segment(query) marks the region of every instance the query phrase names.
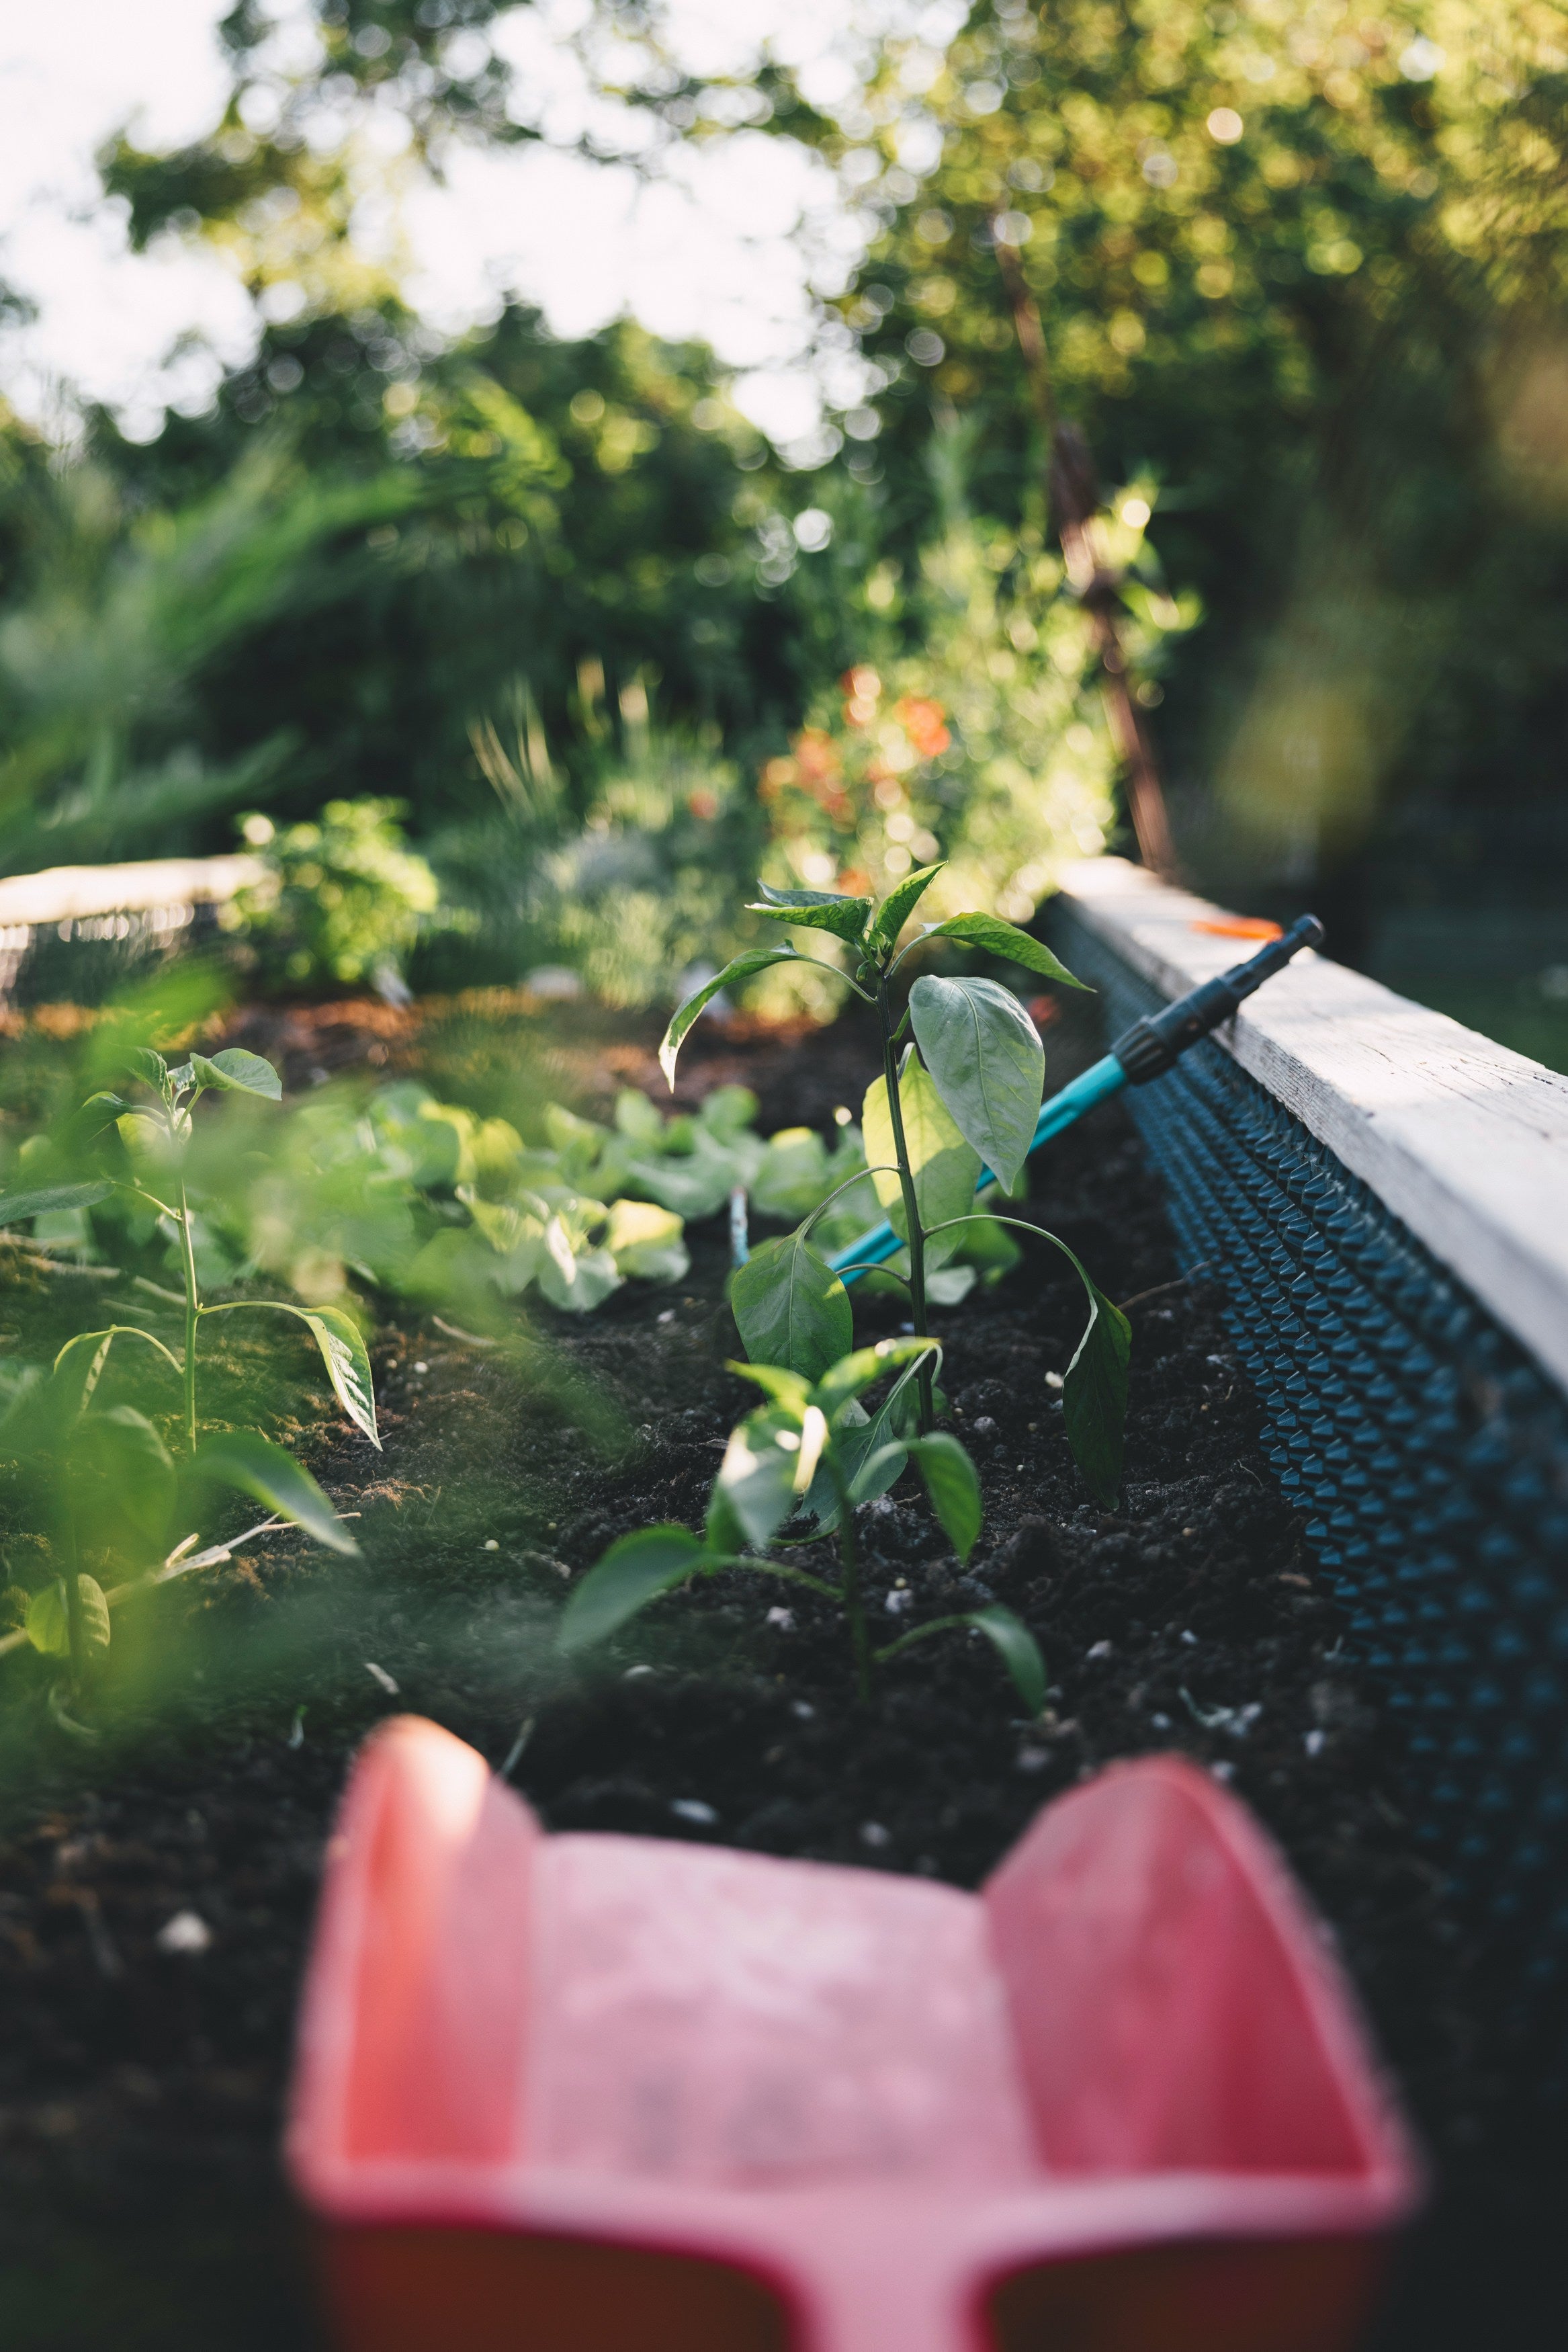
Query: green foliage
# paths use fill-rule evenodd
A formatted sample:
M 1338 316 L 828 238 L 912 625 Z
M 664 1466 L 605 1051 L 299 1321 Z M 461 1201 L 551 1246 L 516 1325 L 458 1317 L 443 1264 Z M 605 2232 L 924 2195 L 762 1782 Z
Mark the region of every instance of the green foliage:
M 883 1275 L 908 1288 L 918 1351 L 908 1365 L 916 1391 L 901 1379 L 871 1424 L 843 1434 L 836 1458 L 852 1465 L 843 1493 L 831 1492 L 825 1469 L 810 1486 L 810 1505 L 822 1526 L 838 1525 L 849 1504 L 882 1492 L 907 1459 L 911 1409 L 921 1444 L 935 1441 L 930 1360 L 921 1355 L 930 1304 L 956 1302 L 975 1276 L 944 1263 L 966 1243 L 978 1260 L 1007 1263 L 1005 1227 L 1038 1237 L 1062 1250 L 1084 1286 L 1090 1318 L 1066 1377 L 1064 1422 L 1073 1455 L 1096 1497 L 1109 1506 L 1119 1492 L 1131 1329 L 1070 1249 L 1042 1228 L 972 1209 L 983 1163 L 1011 1193 L 1030 1150 L 1043 1095 L 1044 1056 L 1036 1028 L 1016 997 L 992 979 L 920 974 L 899 1017 L 890 994 L 898 969 L 915 950 L 948 941 L 985 947 L 1076 987 L 1082 984 L 1008 921 L 960 911 L 899 948 L 909 908 L 937 877 L 925 874 L 884 903 L 814 892 L 763 901 L 769 911 L 829 930 L 850 949 L 855 973 L 848 984 L 877 1011 L 884 1074 L 868 1088 L 862 1116 L 868 1178 L 903 1250 Z M 845 1290 L 809 1235 L 831 1202 L 826 1194 L 787 1241 L 766 1244 L 737 1275 L 731 1295 L 738 1329 L 752 1358 L 804 1378 L 842 1379 L 822 1370 L 825 1358 L 844 1347 L 852 1319 Z M 672 1086 L 680 1045 L 698 1010 L 689 1002 L 674 1014 L 660 1055 Z M 915 1037 L 899 1066 L 896 1043 L 907 1022 Z
M 350 986 L 397 974 L 441 894 L 428 862 L 407 848 L 399 823 L 400 803 L 367 799 L 329 802 L 316 820 L 277 828 L 267 815 L 254 812 L 241 822 L 243 838 L 267 867 L 266 880 L 241 892 L 225 913 L 231 927 L 256 948 L 264 977 L 276 984 L 302 989 L 334 982 Z
M 993 981 L 921 976 L 910 992 L 909 1013 L 915 1037 L 939 1098 L 976 1153 L 1006 1190 L 1015 1184 L 1032 1143 L 1043 1093 L 1044 1055 L 1038 1030 L 1017 997 Z
M 966 1563 L 981 1529 L 981 1500 L 974 1466 L 957 1440 L 945 1432 L 900 1443 L 888 1439 L 889 1404 L 922 1364 L 942 1353 L 934 1340 L 893 1340 L 842 1357 L 816 1377 L 768 1363 L 730 1367 L 763 1389 L 767 1401 L 731 1431 L 703 1536 L 671 1524 L 634 1532 L 615 1541 L 576 1586 L 562 1615 L 558 1642 L 565 1654 L 579 1655 L 623 1628 L 649 1603 L 691 1578 L 742 1568 L 768 1573 L 823 1596 L 843 1610 L 862 1697 L 869 1696 L 871 1668 L 940 1631 L 977 1628 L 991 1641 L 1032 1716 L 1045 1705 L 1045 1673 L 1034 1638 L 1012 1612 L 999 1606 L 934 1621 L 876 1652 L 871 1646 L 852 1526 L 852 1504 L 887 1490 L 912 1459 L 917 1464 L 943 1528 Z M 743 1547 L 765 1547 L 795 1517 L 816 1518 L 820 1534 L 837 1533 L 839 1583 Z M 874 1420 L 868 1419 L 860 1399 L 892 1371 L 899 1377 Z M 811 1497 L 824 1486 L 834 1499 L 831 1514 L 815 1514 Z
M 997 245 L 1005 238 L 1040 311 L 1055 413 L 1082 425 L 1117 494 L 1096 526 L 1099 561 L 1119 568 L 1152 526 L 1170 576 L 1193 584 L 1212 625 L 1185 646 L 1164 627 L 1172 602 L 1144 543 L 1128 602 L 1136 635 L 1154 625 L 1168 648 L 1134 656 L 1170 773 L 1216 776 L 1214 793 L 1187 807 L 1184 851 L 1221 882 L 1319 860 L 1330 868 L 1380 839 L 1392 887 L 1411 887 L 1413 872 L 1467 895 L 1477 857 L 1518 873 L 1521 838 L 1553 839 L 1559 757 L 1545 713 L 1562 696 L 1564 522 L 1563 310 L 1568 285 L 1563 25 L 1556 0 L 1419 0 L 1374 17 L 1346 5 L 1104 7 L 1085 0 L 1034 10 L 979 0 L 935 77 L 912 88 L 903 40 L 884 46 L 860 108 L 788 120 L 852 169 L 855 202 L 876 206 L 885 227 L 841 309 L 888 383 L 877 400 L 880 463 L 910 520 L 886 552 L 915 567 L 933 404 L 947 404 L 975 433 L 971 502 L 1021 550 L 1041 550 L 1043 449 Z M 1497 822 L 1500 740 L 1515 824 Z M 925 141 L 933 162 L 912 173 L 905 151 Z M 914 810 L 946 848 L 953 838 L 924 807 Z

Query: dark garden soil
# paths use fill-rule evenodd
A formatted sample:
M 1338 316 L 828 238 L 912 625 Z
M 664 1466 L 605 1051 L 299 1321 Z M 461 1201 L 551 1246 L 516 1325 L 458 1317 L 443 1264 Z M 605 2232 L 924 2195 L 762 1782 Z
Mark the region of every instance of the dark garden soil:
M 589 1672 L 564 1674 L 551 1660 L 549 1630 L 570 1580 L 618 1533 L 652 1518 L 699 1519 L 725 1433 L 750 1394 L 721 1364 L 734 1348 L 718 1234 L 695 1234 L 693 1276 L 677 1292 L 625 1290 L 591 1319 L 535 1330 L 536 1347 L 480 1346 L 430 1321 L 390 1333 L 379 1354 L 384 1454 L 325 1418 L 293 1429 L 342 1510 L 359 1510 L 363 1560 L 346 1569 L 285 1535 L 116 1615 L 116 1667 L 101 1696 L 102 1746 L 85 1757 L 45 1728 L 42 1670 L 25 1659 L 0 1665 L 7 1796 L 0 1801 L 0 2337 L 7 2347 L 277 2352 L 314 2342 L 305 2258 L 275 2158 L 293 2009 L 329 1821 L 356 1743 L 380 1717 L 408 1707 L 433 1717 L 503 1764 L 549 1824 L 725 1843 L 976 1884 L 1047 1799 L 1113 1757 L 1180 1748 L 1255 1805 L 1328 1917 L 1445 2181 L 1436 2215 L 1413 2243 L 1382 2341 L 1385 2350 L 1563 2342 L 1563 2286 L 1551 2223 L 1565 2183 L 1521 2130 L 1505 2076 L 1506 2021 L 1403 1809 L 1396 1741 L 1259 1449 L 1257 1412 L 1211 1288 L 1177 1278 L 1160 1198 L 1124 1116 L 1112 1108 L 1058 1142 L 1037 1168 L 1032 1208 L 1131 1309 L 1135 1346 L 1124 1501 L 1111 1514 L 1085 1501 L 1046 1376 L 1066 1367 L 1081 1320 L 1075 1285 L 1048 1249 L 937 1319 L 954 1419 L 982 1470 L 988 1525 L 966 1575 L 922 1502 L 903 1488 L 859 1517 L 875 1612 L 889 1631 L 995 1596 L 1036 1630 L 1052 1676 L 1051 1714 L 1031 1726 L 980 1640 L 936 1641 L 883 1670 L 871 1707 L 856 1707 L 842 1628 L 815 1598 L 741 1575 L 664 1601 Z M 798 1043 L 706 1037 L 685 1065 L 689 1088 L 741 1076 L 762 1095 L 762 1125 L 830 1121 L 871 1075 L 867 1040 L 849 1027 Z M 359 1024 L 339 1007 L 333 1024 L 299 1013 L 292 1040 L 256 1015 L 243 1042 L 281 1052 L 294 1082 L 365 1056 L 396 1068 L 422 1048 L 409 1018 Z M 641 1031 L 614 1048 L 612 1077 L 654 1080 Z M 22 1276 L 0 1298 L 5 1324 L 26 1330 L 29 1298 Z M 862 1337 L 898 1328 L 894 1303 L 856 1308 Z M 1052 1073 L 1067 1076 L 1083 1042 L 1067 1035 Z M 588 1037 L 555 1052 L 587 1075 Z

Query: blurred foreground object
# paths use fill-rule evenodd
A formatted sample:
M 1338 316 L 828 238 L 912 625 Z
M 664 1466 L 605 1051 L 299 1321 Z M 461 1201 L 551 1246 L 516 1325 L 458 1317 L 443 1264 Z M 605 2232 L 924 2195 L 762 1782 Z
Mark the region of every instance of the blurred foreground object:
M 1383 2239 L 1419 2201 L 1417 2163 L 1381 2091 L 1325 1938 L 1249 1814 L 1206 1775 L 1173 1757 L 1117 1767 L 1050 1805 L 977 1896 L 903 1876 L 611 1834 L 548 1835 L 478 1754 L 428 1721 L 385 1725 L 361 1756 L 334 1840 L 304 2009 L 287 2148 L 295 2184 L 326 2228 L 339 2343 L 384 2351 L 497 2352 L 523 2333 L 538 2352 L 592 2352 L 636 2336 L 645 2346 L 854 2352 L 957 2352 L 1069 2339 L 1110 2352 L 1191 2341 L 1216 2352 L 1324 2352 L 1354 2343 L 1381 2269 Z

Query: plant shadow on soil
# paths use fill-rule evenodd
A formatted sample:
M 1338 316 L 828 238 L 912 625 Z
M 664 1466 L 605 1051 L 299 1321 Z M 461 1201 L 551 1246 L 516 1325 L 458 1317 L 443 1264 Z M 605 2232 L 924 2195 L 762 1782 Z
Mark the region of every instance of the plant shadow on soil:
M 500 1765 L 529 1726 L 512 1779 L 549 1825 L 700 1839 L 977 1884 L 1048 1799 L 1110 1759 L 1177 1748 L 1218 1771 L 1256 1808 L 1322 1908 L 1440 2169 L 1440 2199 L 1406 2252 L 1377 2352 L 1563 2340 L 1563 2282 L 1552 2246 L 1563 2172 L 1522 2136 L 1500 2001 L 1404 1811 L 1396 1740 L 1260 1450 L 1258 1415 L 1211 1285 L 1178 1278 L 1160 1196 L 1124 1112 L 1113 1106 L 1061 1139 L 1034 1165 L 1032 1206 L 1119 1301 L 1136 1301 L 1125 1494 L 1113 1514 L 1086 1501 L 1044 1374 L 1066 1368 L 1082 1318 L 1076 1279 L 1046 1247 L 934 1323 L 947 1349 L 942 1381 L 983 1477 L 987 1528 L 966 1575 L 909 1479 L 859 1519 L 873 1608 L 890 1631 L 995 1597 L 1020 1613 L 1044 1646 L 1051 1710 L 1033 1726 L 980 1639 L 933 1642 L 881 1671 L 871 1708 L 856 1708 L 842 1624 L 815 1596 L 738 1573 L 665 1601 L 580 1672 L 554 1662 L 551 1630 L 569 1583 L 616 1534 L 655 1518 L 699 1522 L 725 1434 L 752 1394 L 733 1374 L 722 1236 L 696 1232 L 691 1277 L 674 1292 L 629 1287 L 593 1318 L 535 1331 L 542 1350 L 476 1345 L 430 1322 L 389 1328 L 376 1359 L 386 1450 L 378 1455 L 320 1409 L 290 1429 L 341 1509 L 360 1512 L 361 1562 L 331 1562 L 291 1534 L 252 1543 L 230 1564 L 120 1612 L 99 1752 L 64 1754 L 43 1728 L 41 1667 L 11 1662 L 0 1706 L 0 2304 L 11 2352 L 158 2352 L 203 2338 L 245 2352 L 315 2343 L 307 2246 L 280 2185 L 276 2153 L 294 2008 L 326 1836 L 354 1747 L 379 1718 L 407 1708 L 433 1717 Z M 761 1125 L 830 1124 L 874 1071 L 872 1040 L 849 1022 L 800 1045 L 698 1033 L 682 1090 L 741 1078 L 762 1096 Z M 626 1030 L 610 1055 L 585 1039 L 556 1063 L 662 1093 L 647 1035 Z M 1097 1049 L 1081 1013 L 1047 1031 L 1053 1084 Z M 418 1066 L 418 1036 L 369 1020 L 360 1040 L 387 1066 Z M 158 1933 L 183 1910 L 211 1931 L 200 1954 L 161 1949 Z M 857 1339 L 897 1329 L 900 1308 L 888 1299 L 857 1304 Z M 256 1014 L 234 1035 L 288 1061 L 287 1041 Z

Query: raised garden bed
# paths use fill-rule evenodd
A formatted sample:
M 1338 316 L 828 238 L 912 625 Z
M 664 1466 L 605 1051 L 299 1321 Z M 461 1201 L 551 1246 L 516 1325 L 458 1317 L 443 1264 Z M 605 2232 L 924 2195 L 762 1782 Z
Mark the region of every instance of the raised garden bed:
M 37 1716 L 10 1727 L 0 1880 L 0 1969 L 8 2026 L 0 2074 L 0 2294 L 17 2346 L 308 2343 L 310 2304 L 275 2154 L 290 2024 L 324 1836 L 352 1747 L 378 1717 L 409 1707 L 435 1717 L 503 1765 L 552 1827 L 616 1828 L 978 1881 L 1047 1797 L 1109 1758 L 1177 1747 L 1222 1774 L 1259 1810 L 1331 1921 L 1448 2189 L 1414 2251 L 1385 2342 L 1531 2341 L 1511 2313 L 1542 2312 L 1556 2179 L 1526 2131 L 1500 2019 L 1496 1937 L 1458 1901 L 1411 1818 L 1408 1734 L 1304 1532 L 1312 1515 L 1282 1494 L 1222 1286 L 1181 1274 L 1161 1190 L 1123 1110 L 1108 1108 L 1036 1162 L 1034 1208 L 1132 1308 L 1135 1343 L 1125 1501 L 1113 1517 L 1085 1503 L 1043 1376 L 1064 1366 L 1082 1318 L 1074 1280 L 1042 1256 L 940 1318 L 949 1391 L 985 1479 L 987 1531 L 964 1579 L 924 1504 L 903 1491 L 864 1517 L 875 1606 L 912 1591 L 920 1608 L 1003 1599 L 1042 1640 L 1053 1686 L 1046 1727 L 1020 1727 L 1012 1693 L 983 1645 L 932 1645 L 887 1669 L 868 1719 L 856 1714 L 841 1633 L 804 1594 L 779 1620 L 779 1589 L 731 1578 L 646 1617 L 591 1672 L 563 1678 L 549 1639 L 569 1579 L 627 1527 L 699 1515 L 726 1432 L 747 1399 L 719 1366 L 731 1347 L 721 1234 L 695 1234 L 692 1278 L 675 1293 L 629 1291 L 556 1334 L 563 1355 L 617 1410 L 591 1444 L 559 1386 L 425 1324 L 390 1335 L 377 1362 L 387 1446 L 379 1459 L 329 1422 L 300 1433 L 340 1509 L 361 1509 L 364 1561 L 347 1568 L 285 1536 L 163 1597 L 126 1639 L 111 1738 L 89 1768 L 38 1738 Z M 762 1125 L 829 1121 L 872 1074 L 873 1044 L 850 1023 L 803 1048 L 707 1039 L 684 1071 L 691 1088 L 743 1075 L 763 1095 Z M 1047 1033 L 1058 1080 L 1098 1049 L 1088 1016 L 1069 1013 Z M 651 1051 L 621 1042 L 620 1074 L 656 1083 Z M 59 1304 L 41 1295 L 7 1303 L 19 1333 Z M 896 1328 L 891 1302 L 866 1303 L 861 1330 Z M 364 1041 L 395 1058 L 418 1047 L 369 1027 Z

